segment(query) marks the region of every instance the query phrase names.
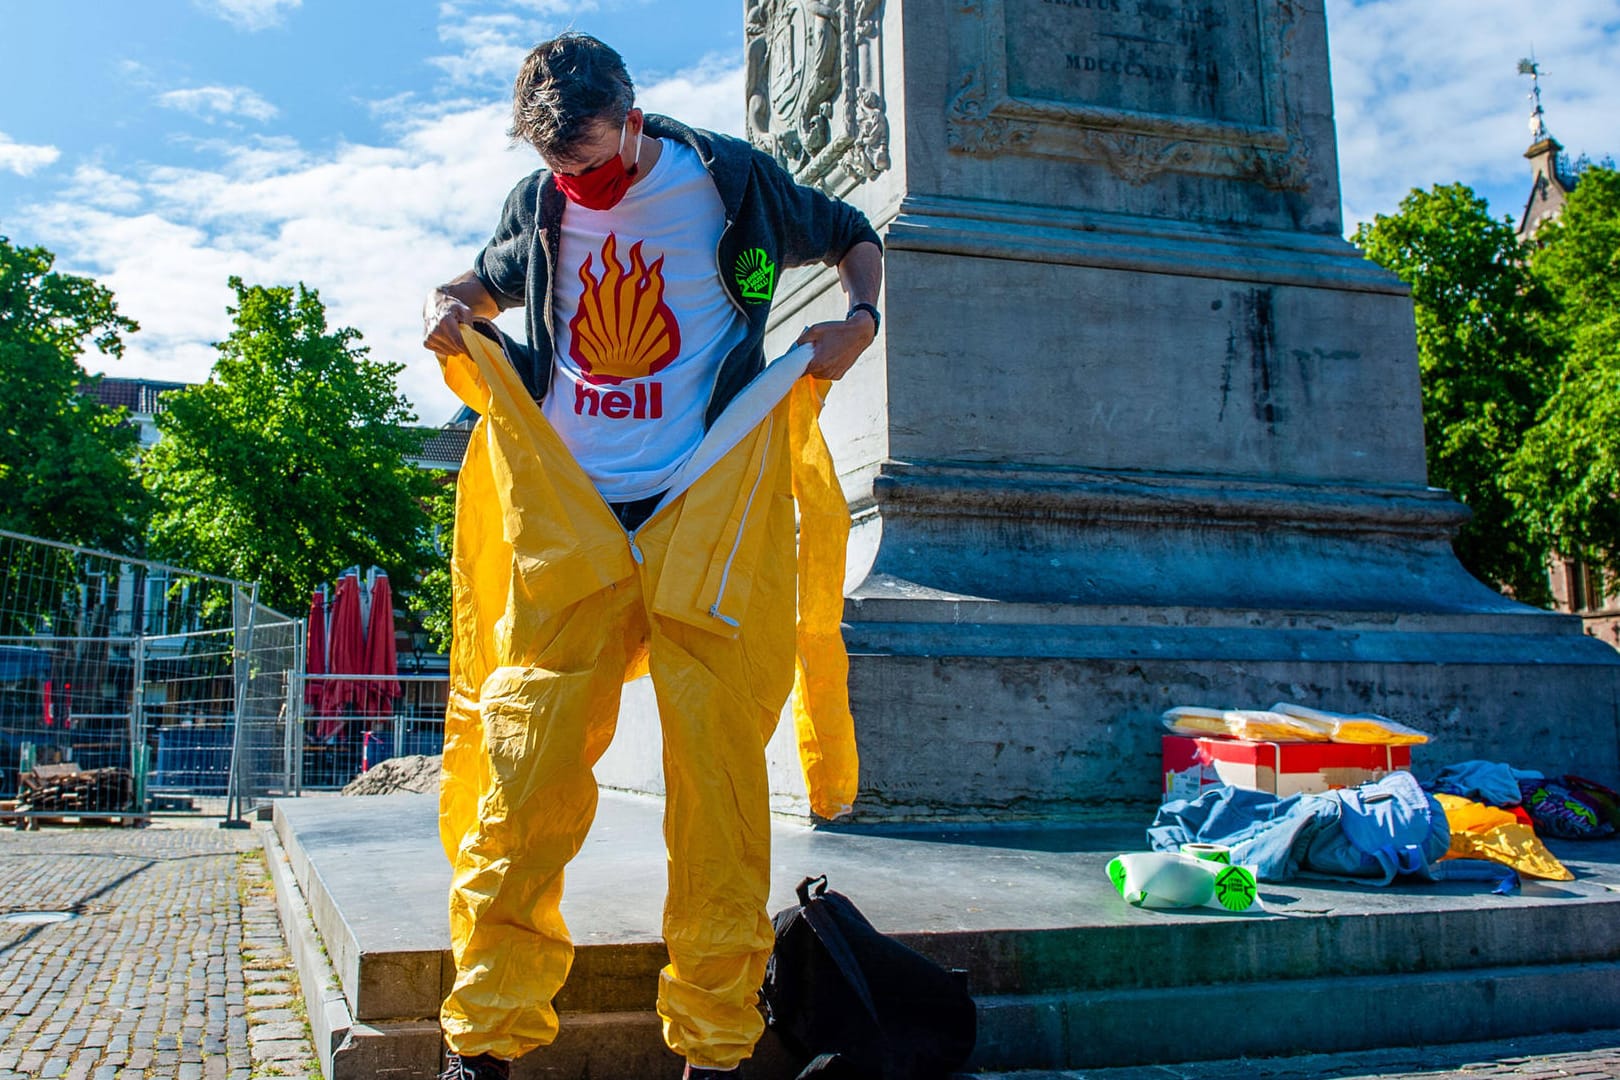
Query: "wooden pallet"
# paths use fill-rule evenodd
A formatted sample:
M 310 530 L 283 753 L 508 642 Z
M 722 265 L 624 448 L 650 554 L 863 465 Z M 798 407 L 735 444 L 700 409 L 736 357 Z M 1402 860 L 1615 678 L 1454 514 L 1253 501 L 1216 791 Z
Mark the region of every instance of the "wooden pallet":
M 129 771 L 121 768 L 83 769 L 72 763 L 38 765 L 19 776 L 19 796 L 12 810 L 13 814 L 28 813 L 31 817 L 43 814 L 79 818 L 98 818 L 122 816 L 132 797 L 132 785 Z

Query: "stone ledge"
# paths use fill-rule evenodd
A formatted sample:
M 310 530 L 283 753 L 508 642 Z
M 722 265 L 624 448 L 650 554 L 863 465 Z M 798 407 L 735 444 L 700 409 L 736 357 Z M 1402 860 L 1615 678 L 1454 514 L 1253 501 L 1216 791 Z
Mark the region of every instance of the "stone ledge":
M 1263 229 L 1232 229 L 1129 216 L 939 196 L 910 195 L 902 202 L 899 214 L 888 224 L 884 243 L 891 250 L 1066 264 L 1130 271 L 1409 296 L 1409 288 L 1396 277 L 1365 258 L 1341 237 Z
M 1402 534 L 1420 538 L 1447 539 L 1471 514 L 1446 491 L 1431 488 L 1268 482 L 1248 478 L 1052 468 L 1037 469 L 955 462 L 882 462 L 873 483 L 875 496 L 885 515 L 901 514 L 1024 518 L 1031 515 L 1063 521 L 1168 523 L 1179 528 L 1252 526 Z

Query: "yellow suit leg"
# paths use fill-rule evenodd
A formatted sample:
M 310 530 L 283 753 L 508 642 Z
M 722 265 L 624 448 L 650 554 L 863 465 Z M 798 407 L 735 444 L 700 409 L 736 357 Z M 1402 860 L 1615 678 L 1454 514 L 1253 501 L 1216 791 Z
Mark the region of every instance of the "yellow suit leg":
M 764 1027 L 756 1002 L 774 937 L 767 910 L 770 882 L 770 808 L 764 750 L 794 683 L 795 525 L 786 441 L 778 424 L 774 442 L 763 431 L 737 449 L 732 466 L 747 464 L 758 443 L 766 443 L 758 488 L 739 513 L 744 517 L 730 543 L 718 536 L 721 553 L 746 553 L 731 569 L 747 575 L 747 600 L 733 627 L 716 617 L 702 623 L 652 614 L 649 643 L 650 665 L 660 713 L 666 788 L 665 835 L 670 867 L 663 930 L 670 960 L 659 978 L 658 1005 L 668 1046 L 696 1065 L 728 1069 L 750 1055 Z M 651 595 L 666 566 L 691 556 L 680 547 L 696 535 L 680 520 L 692 504 L 682 503 L 680 513 L 654 519 L 642 536 Z M 727 491 L 741 486 L 728 478 Z M 727 521 L 713 523 L 723 533 Z
M 639 655 L 647 628 L 638 584 L 633 578 L 593 594 L 526 630 L 530 639 L 511 642 L 512 663 L 493 670 L 483 682 L 480 693 L 481 741 L 489 783 L 479 797 L 476 823 L 465 835 L 453 861 L 451 917 L 457 979 L 441 1010 L 441 1023 L 450 1048 L 461 1054 L 490 1053 L 509 1060 L 554 1040 L 558 1025 L 552 1000 L 568 974 L 574 949 L 559 910 L 565 865 L 581 847 L 597 807 L 597 788 L 592 769 L 612 739 L 625 671 Z

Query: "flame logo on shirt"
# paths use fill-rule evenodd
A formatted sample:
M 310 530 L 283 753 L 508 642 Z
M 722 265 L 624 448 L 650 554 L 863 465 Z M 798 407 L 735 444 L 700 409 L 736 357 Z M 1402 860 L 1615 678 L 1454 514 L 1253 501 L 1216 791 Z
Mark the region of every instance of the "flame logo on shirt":
M 654 374 L 676 359 L 681 347 L 679 327 L 674 314 L 664 300 L 663 256 L 648 266 L 643 259 L 641 242 L 632 245 L 628 268 L 618 261 L 616 235 L 608 234 L 601 252 L 602 273 L 599 280 L 593 272 L 593 259 L 588 254 L 578 274 L 585 288 L 576 313 L 570 323 L 570 355 L 579 365 L 588 383 L 614 384 Z

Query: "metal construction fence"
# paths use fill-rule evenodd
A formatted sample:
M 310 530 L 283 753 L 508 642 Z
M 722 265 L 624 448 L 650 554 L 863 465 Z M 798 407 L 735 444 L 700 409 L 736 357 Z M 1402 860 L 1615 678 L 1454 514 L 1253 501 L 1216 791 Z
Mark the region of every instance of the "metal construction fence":
M 303 751 L 299 757 L 297 785 L 300 790 L 329 790 L 342 788 L 357 776 L 389 758 L 410 755 L 437 755 L 442 749 L 448 678 L 442 674 L 403 674 L 391 676 L 305 675 L 303 693 L 298 697 L 302 708 Z M 335 693 L 341 685 L 356 683 L 387 687 L 372 715 L 357 715 L 351 711 L 329 712 L 322 703 L 343 695 Z
M 35 765 L 69 761 L 81 770 L 125 770 L 129 784 L 110 805 L 59 803 L 35 812 L 141 817 L 151 812 L 198 810 L 200 799 L 225 797 L 227 817 L 240 818 L 266 796 L 296 791 L 302 623 L 256 602 L 256 585 L 144 560 L 0 530 L 0 799 L 22 797 L 23 805 L 45 807 L 42 793 L 19 790 Z

